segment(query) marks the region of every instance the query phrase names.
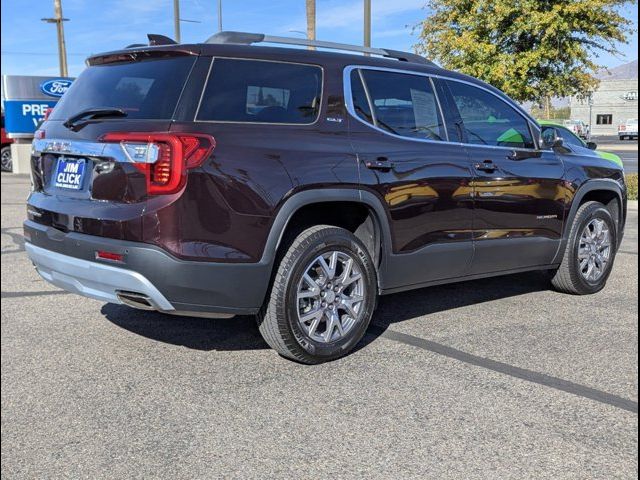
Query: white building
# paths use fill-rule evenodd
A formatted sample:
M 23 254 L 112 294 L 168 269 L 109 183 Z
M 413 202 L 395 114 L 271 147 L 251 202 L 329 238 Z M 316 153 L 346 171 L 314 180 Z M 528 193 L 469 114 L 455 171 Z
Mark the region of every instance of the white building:
M 616 135 L 619 124 L 624 123 L 629 119 L 638 118 L 638 60 L 622 65 L 600 75 L 600 85 L 591 98 L 591 108 L 587 99 L 581 99 L 574 97 L 570 98 L 571 119 L 580 120 L 591 126 L 591 135 Z

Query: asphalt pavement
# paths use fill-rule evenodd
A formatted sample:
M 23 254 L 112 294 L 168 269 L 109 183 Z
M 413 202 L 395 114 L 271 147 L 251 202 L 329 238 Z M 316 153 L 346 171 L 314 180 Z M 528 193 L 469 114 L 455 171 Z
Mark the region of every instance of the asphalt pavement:
M 598 150 L 606 151 L 614 153 L 621 157 L 625 168 L 626 173 L 638 173 L 638 140 L 621 140 L 616 136 L 595 136 L 591 139 L 598 144 Z
M 607 288 L 595 295 L 579 297 L 554 293 L 540 274 L 525 274 L 432 288 L 383 297 L 368 334 L 355 353 L 343 359 L 318 366 L 303 366 L 283 359 L 265 346 L 251 317 L 220 320 L 172 317 L 111 305 L 65 293 L 47 284 L 36 274 L 25 255 L 21 231 L 29 185 L 27 178 L 2 175 L 1 270 L 2 309 L 1 342 L 2 478 L 168 478 L 181 479 L 212 478 L 523 479 L 637 479 L 638 470 L 638 223 L 637 202 L 630 213 L 627 233 Z

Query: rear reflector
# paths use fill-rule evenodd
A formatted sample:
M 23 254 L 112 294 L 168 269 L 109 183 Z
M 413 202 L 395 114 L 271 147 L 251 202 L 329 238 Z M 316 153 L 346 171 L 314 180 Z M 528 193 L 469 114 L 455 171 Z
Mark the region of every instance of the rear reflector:
M 201 166 L 215 148 L 215 139 L 209 135 L 155 132 L 113 132 L 103 135 L 100 140 L 104 142 L 119 142 L 127 157 L 137 169 L 144 173 L 147 181 L 147 192 L 152 195 L 171 194 L 179 191 L 185 186 L 187 170 Z
M 115 253 L 116 252 L 100 251 L 96 251 L 95 253 L 96 259 L 109 260 L 109 261 L 122 262 L 124 258 L 125 257 L 121 254 Z

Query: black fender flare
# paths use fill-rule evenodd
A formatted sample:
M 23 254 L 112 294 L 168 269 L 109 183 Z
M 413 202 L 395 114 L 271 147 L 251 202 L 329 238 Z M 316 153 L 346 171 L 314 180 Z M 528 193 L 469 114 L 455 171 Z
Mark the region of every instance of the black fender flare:
M 623 220 L 626 210 L 626 206 L 624 200 L 625 196 L 621 185 L 616 181 L 612 179 L 593 179 L 587 181 L 581 185 L 575 194 L 571 203 L 571 207 L 564 222 L 562 239 L 560 245 L 552 263 L 556 264 L 562 261 L 567 244 L 570 231 L 577 212 L 585 196 L 589 193 L 595 191 L 611 191 L 615 193 L 618 199 L 620 206 L 620 218 L 616 219 L 618 244 L 622 241 L 621 231 L 623 227 Z
M 383 264 L 391 252 L 392 240 L 388 216 L 381 199 L 369 191 L 355 188 L 324 188 L 305 190 L 294 194 L 286 200 L 279 209 L 272 223 L 265 245 L 260 263 L 273 265 L 279 247 L 288 224 L 295 213 L 301 208 L 308 205 L 332 202 L 352 202 L 359 203 L 367 207 L 372 213 L 381 237 L 381 247 L 380 260 Z

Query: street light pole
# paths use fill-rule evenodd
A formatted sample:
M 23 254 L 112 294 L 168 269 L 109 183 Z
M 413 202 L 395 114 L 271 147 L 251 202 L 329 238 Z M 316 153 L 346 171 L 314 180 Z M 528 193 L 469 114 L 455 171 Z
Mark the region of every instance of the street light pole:
M 173 0 L 174 20 L 174 36 L 177 43 L 181 43 L 180 19 L 180 11 L 179 0 Z
M 222 20 L 222 0 L 218 0 L 218 30 L 219 32 L 222 31 L 223 27 Z
M 371 47 L 371 0 L 364 0 L 364 47 Z
M 59 62 L 60 76 L 64 77 L 68 76 L 67 58 L 63 22 L 69 20 L 68 18 L 64 18 L 62 14 L 62 9 L 61 0 L 54 0 L 54 18 L 43 18 L 41 20 L 47 23 L 52 23 L 56 24 L 58 47 Z

